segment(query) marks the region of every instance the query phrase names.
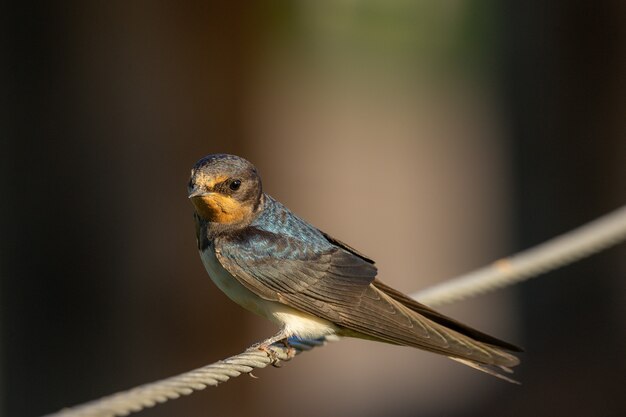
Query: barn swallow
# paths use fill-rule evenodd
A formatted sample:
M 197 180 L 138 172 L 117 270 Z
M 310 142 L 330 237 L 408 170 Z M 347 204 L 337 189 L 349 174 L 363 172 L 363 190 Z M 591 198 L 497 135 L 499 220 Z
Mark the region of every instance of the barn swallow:
M 315 339 L 332 335 L 354 337 L 413 347 L 436 353 L 511 382 L 516 382 L 501 373 L 519 364 L 518 358 L 509 352 L 521 352 L 521 348 L 483 333 L 439 313 L 380 281 L 374 261 L 343 242 L 321 231 L 297 216 L 276 200 L 263 192 L 261 179 L 254 165 L 241 157 L 224 154 L 213 154 L 200 159 L 192 169 L 188 186 L 189 198 L 193 204 L 198 247 L 203 264 L 214 283 L 236 303 L 280 326 L 279 333 L 262 344 L 261 350 L 278 341 L 288 344 L 287 338 Z

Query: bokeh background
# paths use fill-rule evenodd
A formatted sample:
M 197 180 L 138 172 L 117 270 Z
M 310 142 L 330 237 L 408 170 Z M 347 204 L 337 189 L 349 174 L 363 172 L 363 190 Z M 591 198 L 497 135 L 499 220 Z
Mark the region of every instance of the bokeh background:
M 314 224 L 377 260 L 382 280 L 410 293 L 550 238 L 616 208 L 626 202 L 626 4 L 622 1 L 385 1 L 381 0 L 209 2 L 113 1 L 39 3 L 5 2 L 0 13 L 3 30 L 0 241 L 0 411 L 5 416 L 36 416 L 209 363 L 239 352 L 276 331 L 270 324 L 238 308 L 209 281 L 197 254 L 186 184 L 191 165 L 206 153 L 227 152 L 242 155 L 258 165 L 267 191 Z M 522 285 L 441 309 L 474 326 L 526 347 L 516 376 L 524 385 L 509 385 L 443 358 L 410 349 L 347 339 L 299 357 L 279 370 L 267 369 L 229 382 L 144 412 L 144 416 L 320 416 L 624 416 L 626 252 L 622 246 Z

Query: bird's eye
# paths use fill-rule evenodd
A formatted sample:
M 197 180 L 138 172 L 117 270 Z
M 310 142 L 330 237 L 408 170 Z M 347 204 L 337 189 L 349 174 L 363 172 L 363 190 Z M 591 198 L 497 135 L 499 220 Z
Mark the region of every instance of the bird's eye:
M 241 180 L 237 180 L 239 179 L 232 181 L 229 186 L 230 189 L 234 191 L 238 190 L 240 188 L 241 184 Z

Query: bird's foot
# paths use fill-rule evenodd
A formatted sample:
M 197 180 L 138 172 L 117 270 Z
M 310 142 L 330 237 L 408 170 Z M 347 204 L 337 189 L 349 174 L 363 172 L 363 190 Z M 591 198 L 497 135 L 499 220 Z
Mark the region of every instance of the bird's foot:
M 286 350 L 286 359 L 284 360 L 288 361 L 292 359 L 296 356 L 297 352 L 296 348 L 295 348 L 289 343 L 289 339 L 285 337 L 285 339 L 279 341 L 275 343 L 278 343 L 283 344 Z
M 279 337 L 275 337 L 266 340 L 253 346 L 262 351 L 266 353 L 270 359 L 272 366 L 277 367 L 281 367 L 281 361 L 287 361 L 292 359 L 296 355 L 297 351 L 295 348 L 290 345 L 287 337 L 277 338 Z M 271 346 L 281 344 L 286 348 L 286 358 L 282 359 L 278 357 L 278 353 Z

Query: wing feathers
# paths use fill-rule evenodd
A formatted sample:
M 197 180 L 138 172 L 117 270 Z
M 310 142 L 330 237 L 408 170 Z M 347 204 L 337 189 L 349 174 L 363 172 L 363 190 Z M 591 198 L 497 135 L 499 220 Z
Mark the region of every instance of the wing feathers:
M 376 287 L 407 307 L 412 310 L 428 318 L 433 321 L 446 327 L 450 328 L 475 340 L 512 351 L 521 352 L 524 350 L 517 346 L 488 335 L 441 314 L 427 306 L 422 304 L 398 291 L 388 286 L 376 279 L 373 283 Z
M 438 353 L 491 365 L 516 366 L 519 362 L 517 358 L 499 349 L 473 340 L 453 330 L 446 328 L 423 317 L 381 292 L 382 296 L 378 301 L 371 300 L 377 304 L 387 304 L 383 307 L 365 303 L 363 297 L 359 308 L 348 313 L 344 312 L 339 314 L 343 319 L 341 324 L 353 330 L 358 330 L 369 336 L 375 336 L 392 343 L 412 346 Z M 381 310 L 387 311 L 387 314 L 381 314 Z
M 277 301 L 297 309 L 333 322 L 348 335 L 379 340 L 395 344 L 412 346 L 451 357 L 489 373 L 496 372 L 489 368 L 489 372 L 481 368 L 485 366 L 508 367 L 517 365 L 520 361 L 516 357 L 500 349 L 519 350 L 519 348 L 477 331 L 442 315 L 375 279 L 377 271 L 372 261 L 339 241 L 329 240 L 342 247 L 329 245 L 322 250 L 312 250 L 310 245 L 295 238 L 266 232 L 256 233 L 252 227 L 246 235 L 234 238 L 220 237 L 215 240 L 216 256 L 225 269 L 246 287 L 265 299 Z

